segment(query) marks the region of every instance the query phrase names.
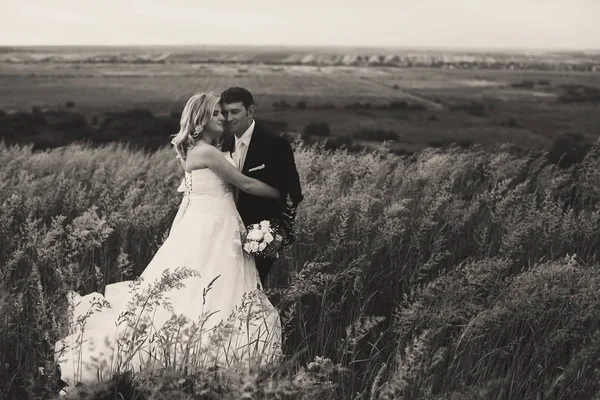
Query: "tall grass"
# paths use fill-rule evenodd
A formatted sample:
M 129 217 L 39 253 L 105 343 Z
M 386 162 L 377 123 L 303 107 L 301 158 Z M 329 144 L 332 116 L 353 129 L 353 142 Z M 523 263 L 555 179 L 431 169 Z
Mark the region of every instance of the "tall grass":
M 547 162 L 545 153 L 523 153 L 505 144 L 490 152 L 475 148 L 427 149 L 411 157 L 399 157 L 382 148 L 361 155 L 298 145 L 295 154 L 306 198 L 297 214 L 296 241 L 277 263 L 270 279 L 270 295 L 283 316 L 286 359 L 280 366 L 241 374 L 159 375 L 139 379 L 122 376 L 90 393 L 88 398 L 114 398 L 116 390 L 126 398 L 155 398 L 156 387 L 173 398 L 225 398 L 422 399 L 463 398 L 523 399 L 600 398 L 600 278 L 598 254 L 600 239 L 600 145 L 598 141 L 581 163 L 562 170 Z M 28 147 L 0 147 L 0 398 L 41 398 L 55 391 L 52 363 L 53 342 L 66 332 L 66 291 L 73 288 L 83 294 L 102 290 L 106 284 L 138 276 L 165 238 L 180 200 L 175 190 L 182 176 L 170 148 L 147 154 L 116 145 L 93 149 L 78 145 L 36 154 Z

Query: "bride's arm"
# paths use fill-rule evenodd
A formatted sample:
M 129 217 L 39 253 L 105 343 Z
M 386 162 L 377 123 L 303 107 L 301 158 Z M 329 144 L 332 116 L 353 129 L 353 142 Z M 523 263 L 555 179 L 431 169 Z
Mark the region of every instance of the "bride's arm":
M 193 169 L 206 167 L 210 169 L 224 180 L 234 185 L 246 193 L 256 196 L 280 199 L 280 192 L 275 188 L 261 181 L 247 176 L 243 174 L 229 162 L 225 158 L 223 154 L 217 149 L 211 146 L 203 146 L 195 151 L 191 157 L 188 154 L 188 159 L 186 163 L 188 169 Z

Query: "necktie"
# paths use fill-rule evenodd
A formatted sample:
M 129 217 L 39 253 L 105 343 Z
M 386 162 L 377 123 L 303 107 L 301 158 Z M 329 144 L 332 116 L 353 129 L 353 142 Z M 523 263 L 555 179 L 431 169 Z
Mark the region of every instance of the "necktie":
M 237 139 L 235 152 L 237 164 L 238 169 L 241 171 L 243 167 L 242 154 L 242 150 L 244 146 L 244 142 L 240 140 L 238 140 Z
M 242 170 L 243 165 L 242 160 L 242 151 L 241 151 L 244 145 L 244 144 L 241 140 L 237 140 L 235 144 L 234 160 L 235 160 L 238 170 Z M 235 187 L 234 190 L 234 201 L 237 203 L 239 195 L 239 188 Z

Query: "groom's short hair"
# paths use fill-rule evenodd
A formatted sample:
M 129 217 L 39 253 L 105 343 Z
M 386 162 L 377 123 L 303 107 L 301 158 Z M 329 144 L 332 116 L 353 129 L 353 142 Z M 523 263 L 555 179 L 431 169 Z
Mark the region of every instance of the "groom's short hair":
M 245 108 L 247 109 L 254 104 L 253 97 L 251 93 L 247 89 L 240 87 L 230 87 L 221 93 L 221 104 L 229 104 L 233 103 L 242 102 Z

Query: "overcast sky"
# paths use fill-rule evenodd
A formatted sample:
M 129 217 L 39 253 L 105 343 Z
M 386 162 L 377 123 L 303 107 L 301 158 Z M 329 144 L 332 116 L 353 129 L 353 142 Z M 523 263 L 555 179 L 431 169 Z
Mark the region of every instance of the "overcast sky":
M 600 0 L 273 0 L 1 0 L 0 27 L 0 45 L 36 45 L 195 44 L 318 45 L 439 47 L 600 49 Z

